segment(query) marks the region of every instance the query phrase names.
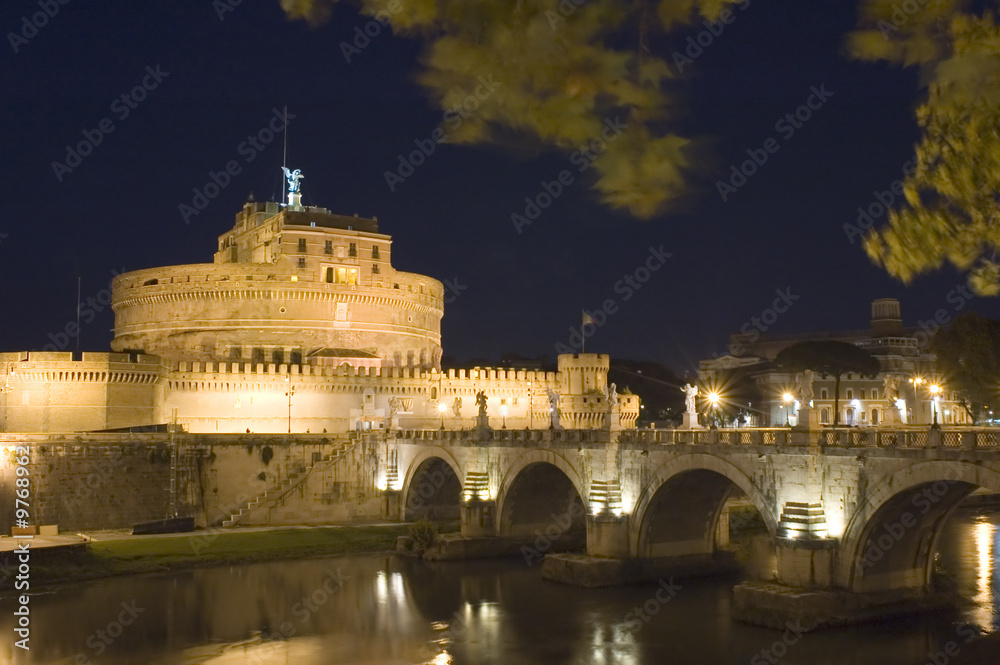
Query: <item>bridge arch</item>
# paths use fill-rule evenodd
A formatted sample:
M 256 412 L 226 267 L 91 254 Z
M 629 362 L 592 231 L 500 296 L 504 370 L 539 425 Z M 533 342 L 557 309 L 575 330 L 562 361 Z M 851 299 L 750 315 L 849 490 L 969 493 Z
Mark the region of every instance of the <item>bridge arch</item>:
M 660 467 L 643 489 L 632 512 L 629 528 L 629 539 L 631 554 L 640 558 L 709 553 L 713 551 L 717 523 L 724 505 L 734 486 L 742 490 L 760 513 L 771 536 L 775 536 L 777 524 L 771 504 L 743 471 L 733 464 L 714 455 L 700 454 L 678 456 Z
M 500 480 L 497 496 L 497 535 L 536 539 L 538 533 L 542 533 L 560 549 L 580 547 L 586 543 L 587 490 L 581 475 L 562 455 L 546 450 L 533 450 L 517 458 L 505 471 Z
M 865 500 L 854 510 L 845 530 L 840 549 L 840 573 L 848 588 L 855 592 L 870 592 L 909 588 L 928 588 L 932 581 L 933 559 L 939 536 L 947 520 L 962 501 L 979 486 L 1000 492 L 1000 473 L 972 462 L 937 460 L 917 463 L 880 479 L 867 490 Z
M 461 466 L 449 451 L 437 446 L 421 446 L 408 463 L 401 494 L 402 499 L 401 516 L 406 522 L 420 519 L 443 520 L 451 520 L 460 518 L 461 493 L 464 483 Z

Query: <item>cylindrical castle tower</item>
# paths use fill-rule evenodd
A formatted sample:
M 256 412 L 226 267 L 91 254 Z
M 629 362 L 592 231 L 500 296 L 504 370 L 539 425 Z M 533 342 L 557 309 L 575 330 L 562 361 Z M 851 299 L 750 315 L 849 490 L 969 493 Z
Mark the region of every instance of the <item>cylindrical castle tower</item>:
M 239 361 L 260 363 L 440 368 L 441 353 L 440 321 L 443 316 L 443 284 L 427 276 L 396 271 L 390 262 L 391 236 L 378 233 L 377 220 L 336 215 L 325 209 L 248 201 L 236 218 L 235 228 L 220 237 L 214 263 L 145 269 L 121 274 L 112 282 L 115 331 L 113 350 L 139 350 L 175 361 Z

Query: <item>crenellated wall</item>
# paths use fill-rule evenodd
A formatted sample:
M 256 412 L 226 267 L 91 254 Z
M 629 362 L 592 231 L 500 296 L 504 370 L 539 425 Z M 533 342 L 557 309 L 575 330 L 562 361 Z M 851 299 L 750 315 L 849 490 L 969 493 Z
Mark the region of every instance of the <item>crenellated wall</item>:
M 137 354 L 87 354 L 75 361 L 71 353 L 0 354 L 1 369 L 11 388 L 2 395 L 6 426 L 0 425 L 0 432 L 68 432 L 172 424 L 192 433 L 313 433 L 415 428 L 469 429 L 477 425 L 476 394 L 486 393 L 489 424 L 498 429 L 591 428 L 609 425 L 632 429 L 640 411 L 637 395 L 621 394 L 612 412 L 608 391 L 602 382 L 606 374 L 596 363 L 573 365 L 574 381 L 559 372 L 482 368 L 441 371 L 416 368 L 289 365 L 240 362 L 181 362 L 165 365 L 159 358 Z M 585 394 L 564 393 L 566 387 L 588 386 Z M 553 404 L 558 404 L 558 416 L 553 418 Z
M 163 403 L 166 366 L 159 357 L 137 354 L 101 353 L 84 352 L 74 360 L 74 354 L 67 352 L 24 352 L 20 353 L 0 353 L 0 401 L 0 431 L 29 432 L 61 432 L 98 430 L 150 424 L 158 421 L 159 406 Z

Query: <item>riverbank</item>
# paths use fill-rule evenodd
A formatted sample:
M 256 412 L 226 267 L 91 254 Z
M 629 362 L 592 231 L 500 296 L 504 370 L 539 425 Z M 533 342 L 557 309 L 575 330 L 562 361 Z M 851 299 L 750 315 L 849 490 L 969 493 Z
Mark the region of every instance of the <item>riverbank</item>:
M 237 532 L 215 530 L 197 531 L 182 535 L 168 534 L 92 542 L 83 550 L 48 553 L 34 557 L 31 562 L 31 590 L 53 585 L 144 573 L 173 571 L 224 565 L 237 565 L 282 560 L 377 552 L 394 553 L 398 537 L 409 534 L 409 525 L 405 524 L 318 527 L 312 528 L 286 528 Z M 12 592 L 9 579 L 0 586 L 0 596 Z

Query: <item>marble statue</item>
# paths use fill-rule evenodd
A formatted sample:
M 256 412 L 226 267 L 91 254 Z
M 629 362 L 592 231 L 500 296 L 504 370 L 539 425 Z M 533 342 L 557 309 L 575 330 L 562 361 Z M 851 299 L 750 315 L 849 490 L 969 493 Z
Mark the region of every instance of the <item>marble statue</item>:
M 462 401 L 462 397 L 456 397 L 453 403 L 452 408 L 453 413 L 456 418 L 461 418 Z
M 479 415 L 482 416 L 486 415 L 487 411 L 487 397 L 484 391 L 479 391 L 476 395 L 476 404 L 479 409 Z
M 885 400 L 892 406 L 899 398 L 898 383 L 898 379 L 895 375 L 887 374 L 883 380 L 883 395 Z
M 698 394 L 698 388 L 695 386 L 689 383 L 680 389 L 686 394 L 685 403 L 686 411 L 689 413 L 695 413 L 697 409 L 696 406 L 696 398 Z
M 608 402 L 611 408 L 614 409 L 618 404 L 619 399 L 615 383 L 610 383 L 606 388 L 606 394 Z
M 796 379 L 800 401 L 803 405 L 808 407 L 810 402 L 813 398 L 814 394 L 813 389 L 813 381 L 814 371 L 807 369 L 797 374 Z

